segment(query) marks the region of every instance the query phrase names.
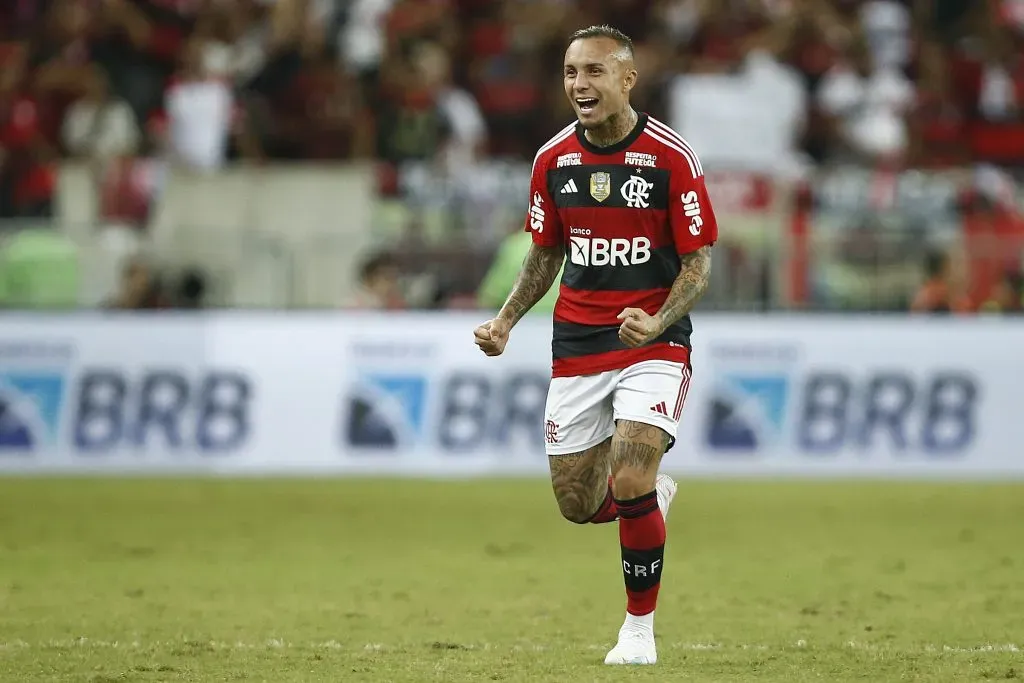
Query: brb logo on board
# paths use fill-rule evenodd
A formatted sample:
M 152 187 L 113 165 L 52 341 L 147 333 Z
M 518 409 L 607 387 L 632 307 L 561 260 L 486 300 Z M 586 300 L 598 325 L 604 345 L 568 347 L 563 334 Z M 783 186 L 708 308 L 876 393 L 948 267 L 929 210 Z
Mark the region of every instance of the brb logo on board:
M 976 378 L 968 371 L 951 368 L 914 372 L 891 369 L 854 368 L 804 367 L 794 346 L 764 344 L 738 345 L 734 347 L 719 346 L 711 350 L 716 365 L 704 431 L 706 443 L 716 451 L 753 454 L 774 447 L 823 457 L 849 451 L 865 453 L 878 449 L 936 457 L 956 457 L 965 453 L 974 442 L 982 395 Z
M 251 380 L 242 373 L 212 369 L 196 372 L 170 368 L 107 366 L 93 367 L 75 363 L 75 349 L 69 344 L 35 341 L 0 344 L 0 453 L 14 455 L 61 449 L 97 457 L 126 450 L 154 448 L 214 455 L 236 451 L 250 439 L 252 428 L 250 417 L 255 392 Z

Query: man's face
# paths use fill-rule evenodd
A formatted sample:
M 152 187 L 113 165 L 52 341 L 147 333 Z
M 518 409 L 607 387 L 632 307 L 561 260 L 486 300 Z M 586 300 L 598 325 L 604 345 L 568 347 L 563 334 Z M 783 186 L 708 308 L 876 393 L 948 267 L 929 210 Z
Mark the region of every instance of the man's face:
M 595 128 L 606 122 L 609 117 L 622 111 L 627 103 L 629 92 L 636 81 L 636 72 L 629 60 L 624 61 L 618 57 L 625 53 L 614 40 L 602 37 L 575 40 L 565 53 L 563 74 L 565 91 L 581 124 L 586 128 Z

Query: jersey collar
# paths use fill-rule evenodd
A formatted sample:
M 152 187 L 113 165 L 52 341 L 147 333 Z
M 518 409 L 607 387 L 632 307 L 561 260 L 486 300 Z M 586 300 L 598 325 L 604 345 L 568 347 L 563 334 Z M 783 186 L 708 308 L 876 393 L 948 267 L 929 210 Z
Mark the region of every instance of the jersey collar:
M 642 134 L 647 122 L 648 114 L 641 112 L 638 115 L 638 119 L 634 127 L 626 137 L 613 145 L 601 147 L 593 144 L 585 137 L 585 130 L 581 124 L 577 122 L 575 130 L 577 139 L 581 146 L 587 151 L 593 154 L 600 155 L 606 155 L 619 153 L 629 148 Z

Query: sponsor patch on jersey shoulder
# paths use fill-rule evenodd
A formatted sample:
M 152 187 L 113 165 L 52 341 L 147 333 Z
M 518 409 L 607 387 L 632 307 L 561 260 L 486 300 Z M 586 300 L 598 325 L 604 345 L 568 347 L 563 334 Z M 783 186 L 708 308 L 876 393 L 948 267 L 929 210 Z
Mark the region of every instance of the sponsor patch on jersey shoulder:
M 582 153 L 578 152 L 573 152 L 559 156 L 556 161 L 556 167 L 560 168 L 567 166 L 577 166 L 582 165 Z
M 650 167 L 656 167 L 657 156 L 652 154 L 627 151 L 625 154 L 625 165 L 629 166 Z

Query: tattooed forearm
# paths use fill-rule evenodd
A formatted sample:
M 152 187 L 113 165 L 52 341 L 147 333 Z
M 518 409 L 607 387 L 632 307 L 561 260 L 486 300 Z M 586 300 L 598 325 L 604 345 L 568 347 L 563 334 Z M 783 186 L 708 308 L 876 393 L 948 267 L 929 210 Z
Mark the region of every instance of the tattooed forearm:
M 552 456 L 549 459 L 553 489 L 560 511 L 565 518 L 576 523 L 584 523 L 593 516 L 600 506 L 608 490 L 610 439 L 580 454 Z
M 562 265 L 564 258 L 564 251 L 562 247 L 544 247 L 533 244 L 524 261 L 523 267 L 507 300 L 497 315 L 514 325 L 545 295 L 552 285 Z
M 690 312 L 708 288 L 711 265 L 711 247 L 705 246 L 696 251 L 683 255 L 681 269 L 665 302 L 657 315 L 662 329 L 669 327 Z

